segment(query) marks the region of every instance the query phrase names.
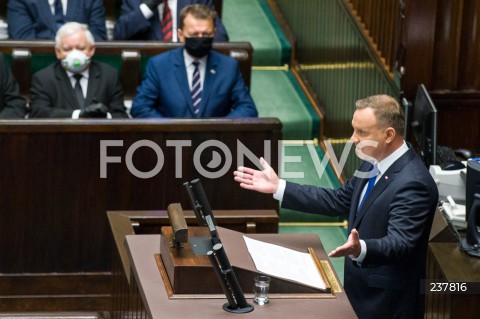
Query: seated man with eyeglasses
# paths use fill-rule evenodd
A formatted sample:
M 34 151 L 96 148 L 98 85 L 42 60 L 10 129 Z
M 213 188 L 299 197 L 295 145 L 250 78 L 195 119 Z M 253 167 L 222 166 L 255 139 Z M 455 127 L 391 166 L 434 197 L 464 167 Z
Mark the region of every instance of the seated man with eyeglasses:
M 258 113 L 248 88 L 243 80 L 237 61 L 230 57 L 211 50 L 215 31 L 214 23 L 216 12 L 203 5 L 196 4 L 185 7 L 180 14 L 180 23 L 178 31 L 179 40 L 183 43 L 183 47 L 172 50 L 156 56 L 150 59 L 147 65 L 144 79 L 138 89 L 138 93 L 132 103 L 131 116 L 139 118 L 159 118 L 163 117 L 174 118 L 231 117 L 257 117 Z

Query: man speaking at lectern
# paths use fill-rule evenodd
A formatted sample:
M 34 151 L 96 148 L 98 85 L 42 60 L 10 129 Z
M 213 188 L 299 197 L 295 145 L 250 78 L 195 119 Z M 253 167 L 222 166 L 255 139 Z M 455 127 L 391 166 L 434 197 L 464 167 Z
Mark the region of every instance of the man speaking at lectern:
M 291 183 L 280 179 L 266 161 L 261 158 L 262 171 L 241 167 L 233 173 L 242 188 L 273 194 L 276 199 L 282 201 L 282 207 L 312 213 L 317 213 L 334 216 L 349 212 L 349 235 L 346 243 L 329 253 L 329 257 L 345 257 L 344 287 L 350 301 L 360 319 L 424 318 L 424 296 L 421 292 L 422 281 L 425 277 L 426 258 L 428 239 L 438 199 L 437 187 L 421 159 L 416 154 L 413 148 L 404 141 L 405 124 L 402 110 L 395 99 L 386 95 L 376 95 L 357 101 L 352 121 L 353 133 L 351 138 L 356 146 L 356 152 L 364 161 L 351 179 L 340 188 L 335 190 Z

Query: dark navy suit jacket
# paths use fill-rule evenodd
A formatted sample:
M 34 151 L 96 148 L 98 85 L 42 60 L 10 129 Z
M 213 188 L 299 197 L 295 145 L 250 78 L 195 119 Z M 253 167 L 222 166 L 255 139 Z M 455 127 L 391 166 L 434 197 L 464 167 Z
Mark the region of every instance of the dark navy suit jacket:
M 154 15 L 148 20 L 144 17 L 139 7 L 143 0 L 124 0 L 121 7 L 121 16 L 117 19 L 114 31 L 114 38 L 117 40 L 154 40 L 163 41 L 163 36 L 160 26 L 158 10 L 154 10 Z M 179 21 L 180 12 L 185 6 L 196 3 L 206 5 L 212 8 L 214 7 L 211 0 L 178 0 L 177 5 L 177 21 Z M 220 19 L 217 17 L 215 21 L 216 34 L 214 40 L 217 41 L 228 41 L 228 37 L 227 32 Z
M 365 241 L 367 248 L 366 256 L 361 265 L 346 257 L 345 261 L 344 286 L 350 301 L 360 319 L 392 318 L 410 319 L 423 317 L 425 295 L 420 294 L 421 284 L 425 277 L 425 273 L 428 239 L 438 199 L 437 187 L 425 166 L 412 148 L 401 157 L 384 173 L 363 203 L 357 215 L 357 207 L 362 190 L 368 179 L 353 177 L 337 190 L 326 189 L 310 186 L 302 186 L 287 182 L 282 207 L 313 213 L 329 215 L 349 214 L 349 233 L 352 228 L 358 229 L 360 238 Z M 360 170 L 367 171 L 371 164 L 364 163 Z
M 149 60 L 145 73 L 145 77 L 138 89 L 137 95 L 133 100 L 131 112 L 132 117 L 147 118 L 170 117 L 178 118 L 183 117 L 194 117 L 192 101 L 183 54 L 184 49 L 181 47 L 156 56 Z M 258 116 L 256 108 L 247 86 L 244 82 L 236 60 L 212 50 L 208 57 L 202 94 L 202 106 L 197 117 L 254 117 Z
M 36 73 L 32 76 L 31 101 L 30 105 L 31 111 L 30 117 L 35 118 L 71 118 L 73 111 L 81 108 L 76 99 L 74 90 L 66 72 L 58 61 Z M 103 103 L 108 109 L 113 118 L 128 118 L 125 110 L 122 87 L 116 70 L 108 65 L 93 60 L 90 66 L 87 94 L 85 100 L 85 106 L 97 102 Z
M 7 17 L 9 36 L 12 39 L 32 40 L 35 39 L 54 39 L 57 29 L 57 27 L 49 5 L 48 0 L 9 0 L 7 7 Z M 105 12 L 103 4 L 103 0 L 69 0 L 65 17 L 65 22 L 73 21 L 85 24 L 87 24 L 96 41 L 107 40 L 105 21 Z
M 0 118 L 24 118 L 26 114 L 26 102 L 20 94 L 19 87 L 17 82 L 14 78 L 11 71 L 6 62 L 4 58 L 3 54 L 0 54 Z

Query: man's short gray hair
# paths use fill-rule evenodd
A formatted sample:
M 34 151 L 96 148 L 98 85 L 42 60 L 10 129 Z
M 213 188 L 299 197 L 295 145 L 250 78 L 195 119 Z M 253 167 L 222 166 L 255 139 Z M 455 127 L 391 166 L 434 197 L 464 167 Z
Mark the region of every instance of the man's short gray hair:
M 87 25 L 76 22 L 68 22 L 66 23 L 60 27 L 56 34 L 55 40 L 55 44 L 57 48 L 59 48 L 61 43 L 62 37 L 71 35 L 81 31 L 85 32 L 87 42 L 91 45 L 93 46 L 95 43 L 94 38 L 92 34 L 89 30 Z

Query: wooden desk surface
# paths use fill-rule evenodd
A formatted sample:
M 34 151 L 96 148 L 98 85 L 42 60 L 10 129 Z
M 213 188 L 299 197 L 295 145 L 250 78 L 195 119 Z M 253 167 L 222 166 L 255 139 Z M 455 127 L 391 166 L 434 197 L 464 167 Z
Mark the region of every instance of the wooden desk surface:
M 478 258 L 472 257 L 461 251 L 460 251 L 458 243 L 430 243 L 429 245 L 430 251 L 434 256 L 446 280 L 450 281 L 471 282 L 480 282 L 480 259 Z
M 467 281 L 476 282 L 480 282 L 480 258 L 476 258 L 468 255 L 460 250 L 458 241 L 442 213 L 437 210 L 432 227 L 431 237 L 429 244 L 429 254 L 434 260 L 442 275 L 442 279 L 445 279 L 449 281 L 459 281 L 463 282 Z
M 154 254 L 160 251 L 160 235 L 132 235 L 126 237 L 126 247 L 131 260 L 132 270 L 147 313 L 147 318 L 159 318 L 173 316 L 186 319 L 209 318 L 227 318 L 240 315 L 228 313 L 222 309 L 222 305 L 227 302 L 226 298 L 218 299 L 183 299 L 169 300 L 166 291 L 154 258 Z M 343 289 L 341 293 L 337 293 L 335 299 L 272 299 L 268 305 L 260 306 L 254 305 L 255 309 L 253 312 L 241 315 L 242 319 L 253 318 L 293 318 L 300 315 L 302 319 L 315 318 L 330 319 L 347 319 L 357 318 Z M 276 243 L 289 248 L 306 251 L 308 247 L 313 247 L 320 259 L 326 259 L 325 251 L 317 235 L 265 234 L 248 234 L 253 238 Z M 246 294 L 247 302 L 253 304 L 251 294 Z M 220 237 L 222 238 L 222 228 L 219 228 Z
M 433 283 L 454 282 L 480 282 L 480 259 L 472 257 L 461 251 L 457 240 L 441 213 L 437 212 L 436 218 L 432 227 L 432 235 L 429 245 L 427 263 L 427 280 Z M 427 284 L 425 318 L 440 318 L 461 319 L 480 318 L 480 295 L 473 292 L 464 294 L 450 293 L 434 293 L 429 290 L 433 287 Z

